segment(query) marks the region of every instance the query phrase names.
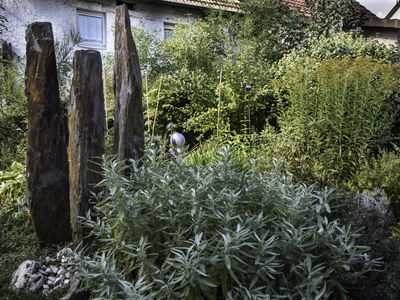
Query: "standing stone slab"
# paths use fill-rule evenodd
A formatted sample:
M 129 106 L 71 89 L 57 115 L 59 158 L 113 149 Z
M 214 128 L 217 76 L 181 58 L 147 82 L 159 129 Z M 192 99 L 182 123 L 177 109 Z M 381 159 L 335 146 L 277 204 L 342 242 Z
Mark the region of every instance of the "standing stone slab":
M 52 27 L 50 23 L 34 23 L 28 26 L 26 33 L 26 92 L 28 104 L 28 134 L 27 157 L 27 198 L 34 227 L 39 240 L 45 243 L 56 243 L 71 240 L 70 212 L 69 207 L 69 188 L 67 152 L 64 127 L 62 117 L 62 111 L 58 84 Z
M 69 121 L 69 142 L 70 198 L 71 220 L 73 235 L 73 241 L 76 246 L 81 242 L 85 234 L 78 221 L 78 216 L 85 216 L 89 208 L 89 204 L 90 190 L 94 191 L 94 187 L 101 179 L 101 167 L 94 162 L 100 162 L 100 158 L 104 153 L 105 119 L 105 115 L 102 74 L 102 65 L 101 56 L 99 52 L 91 50 L 81 50 L 75 52 L 73 64 L 73 77 L 71 91 L 71 103 Z
M 142 106 L 142 85 L 140 69 L 137 50 L 132 35 L 130 21 L 127 4 L 117 6 L 116 12 L 115 37 L 115 54 L 114 77 L 115 108 L 114 129 L 114 137 L 113 152 L 120 161 L 128 159 L 138 160 L 143 157 L 144 145 L 144 122 Z

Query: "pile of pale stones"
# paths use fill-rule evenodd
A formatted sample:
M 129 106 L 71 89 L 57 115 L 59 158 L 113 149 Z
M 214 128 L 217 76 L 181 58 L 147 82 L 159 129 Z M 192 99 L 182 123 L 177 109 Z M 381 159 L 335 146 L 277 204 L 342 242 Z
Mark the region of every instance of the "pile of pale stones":
M 11 288 L 16 291 L 37 292 L 41 292 L 46 295 L 55 290 L 61 288 L 68 288 L 76 271 L 76 270 L 69 257 L 68 257 L 68 249 L 63 249 L 58 252 L 55 259 L 46 256 L 46 263 L 44 264 L 37 261 L 29 260 L 23 262 L 14 273 L 11 282 Z

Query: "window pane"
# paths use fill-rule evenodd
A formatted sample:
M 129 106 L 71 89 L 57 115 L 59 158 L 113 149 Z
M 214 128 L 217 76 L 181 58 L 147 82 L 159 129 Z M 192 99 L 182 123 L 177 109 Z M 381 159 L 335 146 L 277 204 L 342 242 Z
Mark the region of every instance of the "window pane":
M 82 43 L 83 42 L 90 42 L 103 43 L 103 18 L 100 16 L 94 16 L 88 15 L 78 14 L 78 28 Z
M 164 39 L 170 38 L 172 36 L 175 24 L 173 23 L 164 23 Z

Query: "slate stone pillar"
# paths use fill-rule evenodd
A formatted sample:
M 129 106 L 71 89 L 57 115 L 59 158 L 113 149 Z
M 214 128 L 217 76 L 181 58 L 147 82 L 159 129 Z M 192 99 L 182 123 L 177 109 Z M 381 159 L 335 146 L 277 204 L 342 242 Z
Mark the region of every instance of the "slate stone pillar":
M 44 243 L 56 243 L 71 240 L 71 232 L 69 202 L 69 189 L 67 151 L 62 114 L 62 110 L 58 84 L 52 27 L 50 23 L 34 23 L 28 26 L 26 33 L 26 93 L 28 104 L 27 177 L 27 198 L 35 231 L 40 241 Z
M 81 50 L 75 52 L 73 63 L 73 75 L 71 91 L 71 97 L 69 122 L 69 144 L 70 198 L 71 220 L 73 235 L 73 240 L 76 247 L 83 239 L 85 233 L 78 221 L 78 216 L 85 216 L 89 208 L 90 190 L 95 191 L 94 186 L 101 181 L 101 168 L 97 163 L 101 162 L 100 158 L 104 154 L 105 122 L 105 114 L 103 88 L 102 73 L 102 62 L 100 53 L 92 50 Z
M 116 155 L 117 159 L 122 161 L 128 159 L 138 160 L 143 157 L 144 145 L 144 122 L 142 104 L 142 82 L 137 50 L 132 35 L 128 9 L 126 4 L 117 6 L 116 12 L 115 35 L 115 54 L 114 77 L 115 108 L 113 153 Z

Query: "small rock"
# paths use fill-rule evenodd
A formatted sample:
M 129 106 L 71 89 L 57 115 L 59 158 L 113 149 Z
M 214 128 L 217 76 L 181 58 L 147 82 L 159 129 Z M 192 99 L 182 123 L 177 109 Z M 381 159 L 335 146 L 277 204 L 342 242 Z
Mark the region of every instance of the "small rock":
M 64 285 L 69 285 L 70 281 L 70 279 L 66 279 L 65 281 L 64 279 Z
M 47 275 L 48 273 L 47 274 L 46 270 L 42 269 L 39 269 L 39 273 L 43 275 Z
M 69 279 L 71 275 L 70 272 L 67 272 L 64 274 L 65 278 Z
M 50 281 L 54 282 L 56 279 L 57 278 L 53 276 L 49 276 L 48 279 Z
M 62 267 L 61 266 L 57 273 L 57 275 L 61 275 L 65 273 L 65 269 Z
M 52 273 L 51 269 L 49 268 L 50 267 L 46 268 L 45 272 L 48 274 Z
M 59 269 L 55 266 L 54 265 L 50 266 L 51 272 L 55 274 L 57 274 L 58 270 Z
M 25 289 L 30 291 L 35 292 L 41 289 L 43 282 L 39 279 L 35 280 L 37 277 L 33 277 L 41 267 L 41 265 L 38 261 L 27 260 L 20 264 L 16 271 L 14 273 L 12 277 L 11 284 L 11 288 L 14 290 L 18 290 Z M 35 278 L 31 280 L 31 278 Z
M 68 262 L 68 259 L 66 258 L 62 258 L 61 261 L 61 263 L 65 263 L 64 264 Z
M 49 289 L 49 286 L 46 284 L 44 284 L 43 287 L 44 290 Z
M 61 281 L 62 283 L 62 279 L 61 278 L 57 278 L 54 282 L 54 286 L 57 286 Z

